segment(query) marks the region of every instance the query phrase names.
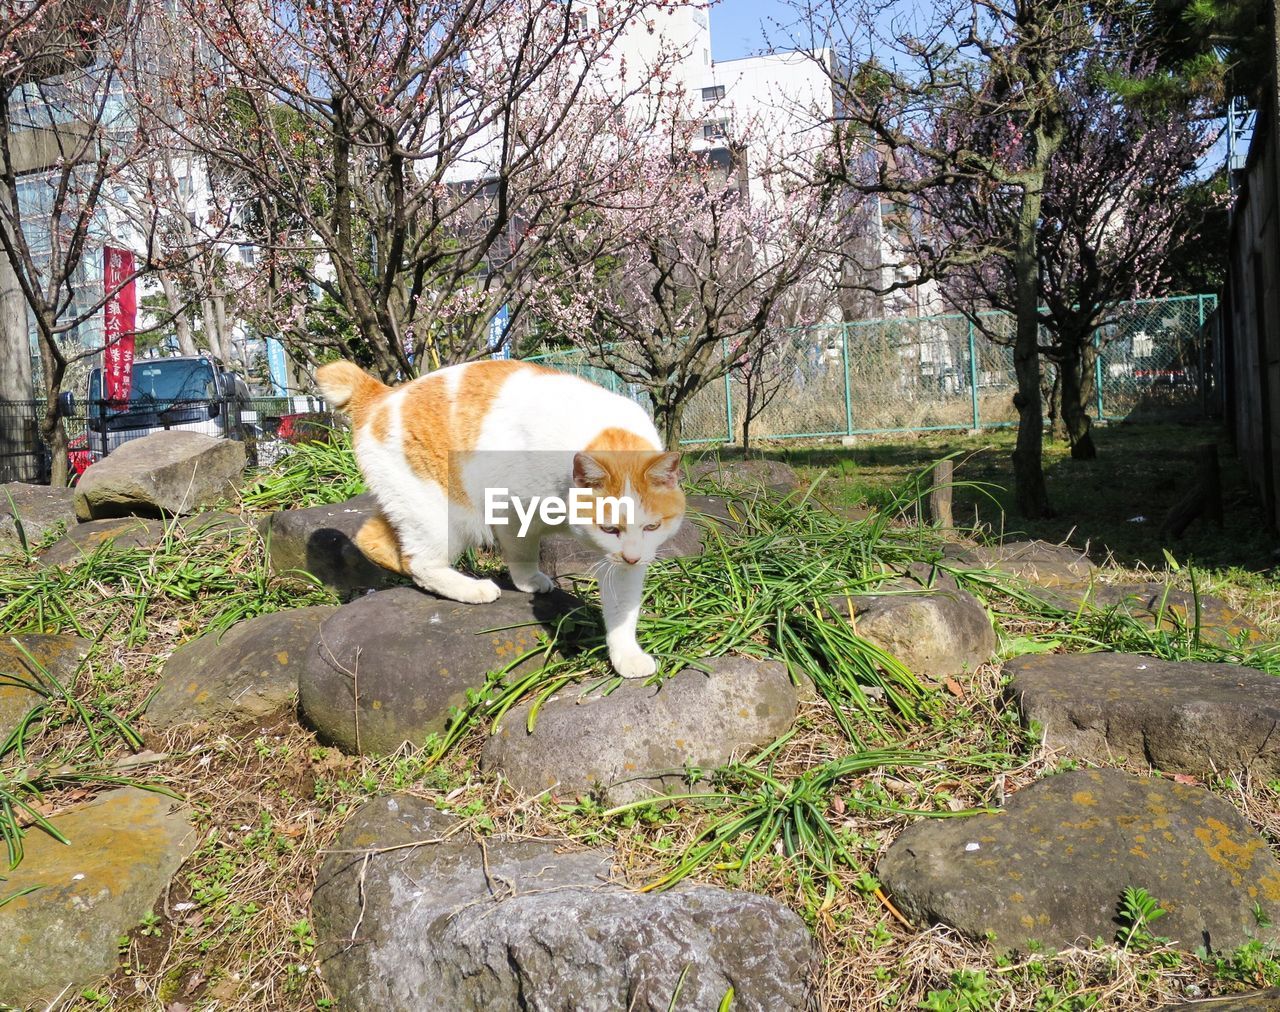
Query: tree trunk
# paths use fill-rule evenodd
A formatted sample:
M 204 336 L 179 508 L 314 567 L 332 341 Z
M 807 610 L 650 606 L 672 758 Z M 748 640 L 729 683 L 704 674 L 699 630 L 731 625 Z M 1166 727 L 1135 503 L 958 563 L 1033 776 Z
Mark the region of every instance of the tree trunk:
M 1014 262 L 1015 286 L 1016 330 L 1013 356 L 1018 388 L 1013 400 L 1020 416 L 1013 460 L 1016 499 L 1020 513 L 1027 518 L 1047 518 L 1053 515 L 1044 479 L 1042 463 L 1043 437 L 1043 419 L 1039 355 L 1038 284 L 1038 268 L 1036 252 L 1036 230 L 1040 211 L 1041 193 L 1039 187 L 1028 185 L 1024 192 L 1017 228 Z
M 0 481 L 20 480 L 29 477 L 30 468 L 23 464 L 32 452 L 38 453 L 40 447 L 30 445 L 32 433 L 31 404 L 33 396 L 31 358 L 26 302 L 18 285 L 17 278 L 7 257 L 0 255 Z
M 192 336 L 190 324 L 175 285 L 167 273 L 162 271 L 159 276 L 168 311 L 173 319 L 176 337 L 180 353 L 185 356 L 196 356 L 198 352 Z
M 665 387 L 650 391 L 654 404 L 654 419 L 665 449 L 678 451 L 680 447 L 682 421 L 685 405 L 684 400 L 675 392 Z
M 1089 393 L 1085 372 L 1087 367 L 1080 350 L 1079 343 L 1068 339 L 1059 360 L 1059 373 L 1061 380 L 1061 401 L 1062 417 L 1071 449 L 1072 459 L 1089 460 L 1096 458 L 1096 448 L 1091 436 L 1091 420 L 1084 402 Z
M 62 419 L 57 413 L 57 403 L 66 371 L 66 364 L 52 336 L 52 320 L 40 320 L 41 366 L 46 398 L 45 410 L 40 422 L 41 437 L 51 453 L 50 486 L 55 487 L 64 487 L 68 484 L 69 472 L 66 431 Z

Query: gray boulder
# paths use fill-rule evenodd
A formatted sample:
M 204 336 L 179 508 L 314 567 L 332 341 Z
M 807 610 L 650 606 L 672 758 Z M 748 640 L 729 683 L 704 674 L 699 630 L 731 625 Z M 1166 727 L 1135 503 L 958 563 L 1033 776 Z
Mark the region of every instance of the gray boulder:
M 74 504 L 74 490 L 15 482 L 0 485 L 0 549 L 10 546 L 17 546 L 21 543 L 15 518 L 20 522 L 28 548 L 34 548 L 50 531 L 74 526 L 77 520 Z
M 939 679 L 970 671 L 990 659 L 996 648 L 997 641 L 990 617 L 980 602 L 971 594 L 958 588 L 945 574 L 938 574 L 933 589 L 926 589 L 914 579 L 894 581 L 875 593 L 832 598 L 828 606 L 834 614 L 848 621 L 857 634 L 893 655 L 917 675 Z
M 220 634 L 208 634 L 181 645 L 166 662 L 157 688 L 146 710 L 148 718 L 159 727 L 191 722 L 206 722 L 226 718 L 234 720 L 253 719 L 275 713 L 290 704 L 297 691 L 298 672 L 313 648 L 320 624 L 337 609 L 330 607 L 311 607 L 266 614 L 240 623 Z
M 1066 545 L 1058 545 L 1038 540 L 1025 541 L 1013 541 L 991 546 L 952 546 L 944 553 L 965 568 L 986 569 L 995 570 L 1028 583 L 1044 587 L 1066 586 L 1089 582 L 1096 569 L 1086 553 Z
M 81 523 L 69 529 L 67 534 L 36 559 L 38 564 L 44 566 L 73 566 L 98 551 L 104 544 L 109 545 L 108 552 L 139 548 L 146 549 L 155 548 L 165 540 L 166 525 L 162 521 L 137 517 L 124 517 Z
M 465 704 L 467 690 L 483 688 L 487 673 L 506 668 L 523 655 L 535 650 L 560 619 L 583 605 L 577 599 L 559 590 L 536 596 L 505 588 L 500 599 L 485 605 L 471 605 L 437 598 L 407 586 L 371 594 L 336 610 L 323 622 L 299 675 L 299 705 L 304 718 L 324 740 L 349 753 L 378 754 L 394 751 L 406 740 L 420 743 L 427 735 L 444 730 L 451 708 Z M 540 656 L 529 656 L 513 669 L 524 674 L 540 665 Z
M 727 763 L 734 754 L 772 741 L 791 727 L 797 711 L 797 692 L 781 663 L 723 656 L 706 661 L 710 673 L 688 668 L 657 687 L 627 680 L 607 696 L 596 692 L 580 696 L 578 687 L 568 687 L 541 704 L 532 733 L 526 729 L 531 703 L 511 709 L 484 748 L 482 766 L 502 773 L 517 791 L 530 796 L 551 788 L 555 794 L 574 796 L 598 790 L 609 804 L 618 804 L 688 787 L 682 772 L 687 765 L 709 770 Z
M 1031 655 L 1014 659 L 1004 666 L 1025 726 L 1033 721 L 1044 727 L 1045 745 L 1083 759 L 1103 763 L 1119 758 L 1144 761 L 1161 770 L 1207 776 L 1222 772 L 1248 772 L 1267 780 L 1280 775 L 1280 679 L 1257 670 L 1228 664 L 1163 661 L 1141 656 L 1112 653 Z
M 56 693 L 56 689 L 48 680 L 46 673 L 68 689 L 91 644 L 88 640 L 66 634 L 27 634 L 0 638 L 0 742 L 4 741 L 31 709 L 46 697 L 37 687 Z
M 43 832 L 29 831 L 25 839 L 25 858 L 0 884 L 0 898 L 12 896 L 29 887 L 39 887 L 0 906 L 0 1001 L 26 1008 L 29 1003 L 43 1003 L 115 970 L 118 962 L 117 939 L 133 930 L 153 907 L 179 866 L 195 847 L 198 833 L 190 826 L 190 809 L 167 796 L 130 787 L 106 793 L 87 805 L 55 816 L 51 821 L 70 842 L 68 847 Z
M 744 459 L 722 459 L 713 455 L 693 462 L 687 468 L 690 479 L 696 481 L 705 479 L 724 488 L 761 489 L 785 495 L 806 487 L 794 470 L 788 465 L 780 461 L 758 458 Z
M 1158 1012 L 1280 1012 L 1280 988 L 1267 991 L 1205 999 L 1179 1004 L 1163 1006 Z
M 909 827 L 888 850 L 876 871 L 900 908 L 917 924 L 944 923 L 975 940 L 992 939 L 1000 950 L 1020 948 L 1030 941 L 1055 949 L 1115 938 L 1117 905 L 1126 887 L 1144 887 L 1168 912 L 1152 929 L 1189 951 L 1203 944 L 1214 950 L 1232 949 L 1256 937 L 1267 942 L 1278 937 L 1275 927 L 1261 925 L 1253 912 L 1255 903 L 1274 921 L 1280 916 L 1280 865 L 1268 846 L 1232 806 L 1206 790 L 1161 779 L 1137 777 L 1118 770 L 1086 770 L 1051 776 L 1017 792 L 1002 811 L 959 819 L 922 820 Z
M 137 515 L 154 516 L 191 514 L 233 494 L 242 478 L 247 459 L 244 444 L 236 440 L 220 439 L 199 432 L 175 430 L 158 432 L 126 443 L 87 469 L 75 488 L 75 510 L 81 520 Z
M 365 522 L 378 514 L 375 498 L 367 493 L 338 504 L 275 512 L 263 521 L 262 534 L 268 539 L 269 561 L 272 571 L 278 573 L 300 570 L 310 574 L 343 597 L 349 597 L 370 589 L 380 589 L 403 584 L 405 579 L 369 560 L 353 541 Z
M 771 898 L 708 887 L 687 887 L 656 894 L 633 892 L 612 880 L 609 851 L 562 852 L 558 842 L 470 838 L 456 818 L 434 811 L 424 799 L 402 795 L 371 801 L 352 817 L 320 869 L 312 903 L 323 976 L 343 1007 L 357 1012 L 417 1012 L 428 1008 L 459 1012 L 499 1012 L 506 1009 L 657 1012 L 715 1010 L 732 986 L 734 1010 L 768 1012 L 809 1010 L 815 951 L 806 927 L 798 916 Z M 379 853 L 377 848 L 422 844 Z
M 1252 620 L 1216 596 L 1201 593 L 1198 599 L 1191 593 L 1156 582 L 1138 584 L 1070 586 L 1060 586 L 1039 591 L 1038 596 L 1046 602 L 1069 611 L 1091 608 L 1126 614 L 1144 626 L 1172 631 L 1195 626 L 1198 612 L 1201 639 L 1208 644 L 1231 647 L 1237 644 L 1256 645 L 1263 641 L 1262 633 Z

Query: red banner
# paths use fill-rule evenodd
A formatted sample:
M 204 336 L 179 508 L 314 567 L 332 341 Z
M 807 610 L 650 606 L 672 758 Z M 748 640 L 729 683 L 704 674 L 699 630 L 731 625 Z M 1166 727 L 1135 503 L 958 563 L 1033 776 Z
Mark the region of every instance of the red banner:
M 136 297 L 134 277 L 135 271 L 133 253 L 127 250 L 104 246 L 104 289 L 108 297 L 104 307 L 104 394 L 108 401 L 127 402 L 130 397 L 136 321 Z

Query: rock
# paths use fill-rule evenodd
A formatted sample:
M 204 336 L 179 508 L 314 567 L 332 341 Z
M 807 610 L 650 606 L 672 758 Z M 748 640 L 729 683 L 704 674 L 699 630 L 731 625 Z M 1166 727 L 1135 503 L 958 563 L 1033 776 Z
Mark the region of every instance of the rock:
M 0 897 L 9 897 L 30 886 L 39 888 L 0 906 L 0 1001 L 19 1005 L 48 1001 L 114 970 L 118 960 L 117 939 L 137 926 L 151 909 L 182 862 L 194 848 L 198 836 L 189 823 L 190 810 L 170 797 L 132 787 L 106 793 L 87 805 L 55 816 L 50 820 L 70 842 L 70 847 L 37 830 L 29 830 L 24 840 L 25 858 L 0 884 Z
M 1162 1006 L 1158 1012 L 1222 1012 L 1280 1012 L 1280 989 L 1273 989 L 1268 991 L 1198 1000 L 1181 1004 Z
M 991 621 L 985 609 L 974 596 L 948 583 L 945 574 L 938 574 L 935 589 L 924 589 L 914 580 L 893 581 L 881 592 L 833 598 L 828 604 L 835 613 L 848 621 L 853 608 L 851 623 L 855 632 L 893 655 L 917 675 L 939 679 L 974 670 L 994 653 L 997 643 Z
M 1128 585 L 1093 585 L 1081 587 L 1062 586 L 1042 591 L 1037 595 L 1049 603 L 1069 611 L 1076 611 L 1086 606 L 1125 613 L 1149 628 L 1159 627 L 1170 631 L 1193 626 L 1196 620 L 1197 602 L 1191 593 L 1154 582 Z M 1248 617 L 1237 611 L 1220 598 L 1202 593 L 1199 597 L 1200 633 L 1204 643 L 1230 648 L 1239 643 L 1250 645 L 1262 642 L 1262 633 Z
M 105 544 L 109 544 L 108 552 L 138 548 L 149 549 L 157 547 L 165 540 L 166 525 L 163 521 L 134 517 L 125 517 L 79 523 L 37 559 L 38 564 L 45 566 L 60 566 L 75 565 L 96 552 Z
M 237 624 L 220 635 L 211 633 L 181 645 L 165 663 L 160 683 L 146 710 L 147 717 L 159 727 L 199 721 L 254 719 L 275 713 L 290 704 L 298 688 L 298 671 L 313 648 L 320 624 L 337 609 L 330 607 L 307 607 L 263 615 Z
M 599 553 L 568 534 L 559 534 L 543 539 L 540 548 L 539 566 L 542 571 L 553 578 L 572 576 L 589 576 L 602 557 Z M 701 554 L 703 547 L 701 530 L 695 521 L 686 519 L 674 536 L 661 546 L 657 555 L 658 560 Z
M 708 480 L 713 484 L 728 488 L 761 488 L 784 495 L 806 487 L 794 470 L 788 465 L 780 461 L 759 458 L 723 460 L 713 455 L 691 463 L 687 468 L 690 479 L 694 481 Z
M 965 568 L 992 569 L 1041 587 L 1067 586 L 1088 582 L 1096 570 L 1086 553 L 1065 545 L 1059 545 L 1037 540 L 1025 541 L 1014 541 L 992 546 L 949 546 L 944 554 L 957 561 Z
M 234 493 L 246 466 L 246 450 L 242 442 L 184 430 L 161 431 L 126 443 L 89 467 L 81 477 L 75 489 L 75 509 L 81 520 L 137 515 L 156 516 L 190 514 Z
M 407 586 L 371 594 L 338 609 L 321 624 L 318 637 L 300 673 L 299 700 L 302 715 L 324 740 L 350 753 L 376 754 L 394 751 L 406 740 L 421 743 L 427 735 L 444 730 L 451 707 L 464 705 L 468 689 L 482 689 L 488 672 L 502 669 L 542 642 L 541 634 L 553 629 L 558 620 L 583 604 L 561 590 L 535 596 L 506 588 L 495 602 L 477 606 L 437 598 Z M 521 662 L 514 670 L 526 674 L 541 662 L 536 655 Z
M 88 640 L 75 636 L 59 634 L 27 634 L 0 638 L 0 742 L 4 742 L 28 712 L 45 697 L 30 686 L 35 683 L 57 691 L 45 678 L 45 671 L 65 687 L 69 687 L 91 644 Z M 28 652 L 36 663 L 27 657 Z
M 353 542 L 363 523 L 378 513 L 373 495 L 367 493 L 338 504 L 275 512 L 263 522 L 263 536 L 268 538 L 270 567 L 275 574 L 302 569 L 345 598 L 370 589 L 379 589 L 404 584 L 404 578 L 370 561 Z
M 555 842 L 490 838 L 482 845 L 459 831 L 458 819 L 433 810 L 422 798 L 401 795 L 370 801 L 352 817 L 320 869 L 312 905 L 323 975 L 343 1008 L 358 1012 L 417 1012 L 422 1009 L 475 1010 L 535 1009 L 586 1012 L 664 1012 L 671 1007 L 687 1012 L 715 1009 L 732 986 L 734 1010 L 768 1012 L 809 1010 L 815 953 L 809 934 L 799 916 L 769 897 L 708 887 L 679 887 L 663 893 L 634 893 L 611 880 L 609 851 L 559 852 Z M 391 846 L 425 840 L 422 846 L 369 855 L 340 852 Z
M 688 765 L 708 770 L 726 764 L 735 753 L 771 742 L 791 726 L 797 711 L 797 692 L 782 664 L 745 658 L 723 657 L 707 660 L 710 673 L 688 668 L 657 687 L 627 680 L 607 696 L 596 692 L 580 697 L 578 687 L 568 687 L 541 705 L 532 734 L 526 731 L 531 702 L 511 709 L 483 750 L 483 767 L 501 772 L 517 791 L 530 796 L 552 787 L 555 793 L 574 797 L 598 789 L 609 804 L 618 804 L 688 787 L 682 772 Z
M 1254 913 L 1255 902 L 1273 920 L 1280 911 L 1280 866 L 1267 845 L 1231 805 L 1206 790 L 1161 779 L 1137 777 L 1118 770 L 1087 770 L 1054 775 L 1016 793 L 1002 812 L 945 820 L 924 819 L 909 827 L 885 854 L 876 872 L 902 910 L 917 924 L 944 922 L 975 941 L 993 936 L 999 949 L 1019 948 L 1031 940 L 1053 949 L 1098 939 L 1112 940 L 1117 932 L 1116 908 L 1125 887 L 1144 887 L 1168 912 L 1152 929 L 1190 951 L 1205 943 L 1213 950 L 1229 950 L 1257 936 L 1265 941 L 1278 937 L 1275 927 L 1261 927 Z
M 15 513 L 21 523 L 27 546 L 31 550 L 50 532 L 62 527 L 73 527 L 77 520 L 73 502 L 75 490 L 14 482 L 0 485 L 0 548 L 7 546 L 19 546 L 21 542 L 14 519 Z
M 1162 661 L 1147 657 L 1114 653 L 1027 655 L 1006 663 L 1005 671 L 1012 675 L 1010 689 L 1026 726 L 1033 721 L 1044 727 L 1046 745 L 1085 760 L 1107 763 L 1120 757 L 1147 762 L 1157 769 L 1205 777 L 1222 772 L 1247 772 L 1265 779 L 1280 777 L 1280 679 L 1257 670 L 1228 664 Z
M 195 537 L 201 537 L 213 534 L 220 534 L 232 537 L 245 533 L 256 531 L 256 527 L 237 514 L 220 510 L 216 510 L 199 514 L 182 520 L 180 526 L 185 534 Z

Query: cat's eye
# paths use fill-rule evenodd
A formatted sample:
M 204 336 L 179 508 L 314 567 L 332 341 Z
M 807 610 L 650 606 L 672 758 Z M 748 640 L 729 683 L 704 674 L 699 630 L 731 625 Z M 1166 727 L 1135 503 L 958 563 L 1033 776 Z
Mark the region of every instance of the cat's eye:
M 603 533 L 610 535 L 616 535 L 620 534 L 620 530 L 618 527 L 602 526 L 600 528 Z
M 644 526 L 644 531 L 653 531 L 657 530 L 660 526 L 662 522 L 655 522 Z

